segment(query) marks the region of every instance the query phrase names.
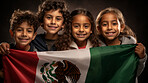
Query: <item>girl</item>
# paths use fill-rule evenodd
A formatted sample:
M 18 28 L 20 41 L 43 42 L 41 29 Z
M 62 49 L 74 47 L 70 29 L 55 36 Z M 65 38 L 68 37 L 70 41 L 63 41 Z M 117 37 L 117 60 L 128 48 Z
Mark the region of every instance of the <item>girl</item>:
M 101 46 L 109 46 L 113 45 L 130 44 L 135 44 L 137 43 L 137 45 L 135 49 L 135 52 L 139 57 L 140 58 L 137 72 L 137 75 L 138 77 L 144 68 L 147 56 L 146 55 L 145 48 L 143 44 L 139 43 L 135 42 L 137 41 L 136 38 L 135 34 L 134 34 L 130 28 L 125 25 L 125 21 L 123 16 L 120 10 L 119 10 L 115 8 L 109 7 L 111 8 L 107 8 L 101 11 L 98 15 L 96 21 L 97 27 L 99 34 L 100 37 L 99 37 L 101 41 Z
M 72 11 L 71 15 L 70 24 L 70 28 L 65 28 L 65 32 L 62 37 L 59 38 L 55 45 L 57 49 L 57 50 L 61 50 L 76 49 L 80 49 L 94 47 L 99 46 L 99 42 L 97 37 L 96 34 L 97 33 L 96 30 L 94 21 L 93 17 L 90 12 L 85 10 L 86 9 L 77 9 L 73 11 Z

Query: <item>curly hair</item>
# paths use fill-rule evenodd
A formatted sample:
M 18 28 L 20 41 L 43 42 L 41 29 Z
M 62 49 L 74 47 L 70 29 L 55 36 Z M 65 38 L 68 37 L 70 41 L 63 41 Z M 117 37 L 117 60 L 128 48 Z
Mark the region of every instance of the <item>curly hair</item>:
M 89 11 L 88 11 L 84 9 L 81 8 L 77 9 L 71 12 L 71 17 L 69 21 L 70 22 L 69 25 L 70 26 L 65 29 L 65 34 L 64 32 L 63 36 L 59 37 L 59 38 L 55 45 L 58 51 L 59 50 L 66 50 L 70 49 L 70 44 L 73 43 L 71 42 L 75 40 L 72 35 L 72 23 L 73 17 L 80 14 L 84 15 L 88 17 L 91 24 L 91 29 L 92 33 L 90 35 L 88 39 L 89 39 L 92 44 L 93 47 L 95 47 L 99 46 L 99 42 L 98 38 L 95 24 L 94 19 L 92 15 Z
M 37 15 L 38 15 L 38 19 L 40 23 L 43 23 L 43 19 L 46 12 L 52 10 L 59 10 L 57 9 L 61 10 L 59 11 L 63 16 L 64 19 L 63 24 L 67 25 L 68 18 L 70 14 L 67 8 L 67 5 L 65 1 L 61 0 L 46 0 L 41 4 L 39 5 Z
M 107 13 L 114 13 L 117 17 L 118 18 L 120 23 L 121 23 L 121 25 L 125 25 L 125 28 L 124 28 L 123 32 L 120 33 L 119 35 L 119 37 L 122 37 L 122 36 L 133 36 L 135 39 L 138 39 L 136 38 L 136 34 L 132 31 L 132 29 L 126 25 L 125 25 L 125 20 L 124 17 L 121 11 L 118 9 L 117 8 L 109 7 L 103 10 L 98 15 L 96 19 L 96 25 L 99 26 L 99 29 L 101 26 L 100 26 L 101 25 L 100 23 L 101 23 L 102 16 Z M 98 37 L 101 39 L 101 37 L 103 37 L 103 36 Z M 102 35 L 99 33 L 99 35 Z M 97 28 L 97 27 L 96 27 Z M 98 30 L 98 29 L 97 30 Z
M 19 9 L 17 10 L 15 10 L 11 17 L 10 22 L 10 28 L 14 33 L 14 30 L 18 28 L 20 24 L 21 25 L 23 22 L 27 22 L 30 26 L 33 26 L 34 30 L 34 34 L 36 32 L 39 26 L 39 24 L 37 16 L 32 12 L 28 10 L 24 11 L 23 11 Z

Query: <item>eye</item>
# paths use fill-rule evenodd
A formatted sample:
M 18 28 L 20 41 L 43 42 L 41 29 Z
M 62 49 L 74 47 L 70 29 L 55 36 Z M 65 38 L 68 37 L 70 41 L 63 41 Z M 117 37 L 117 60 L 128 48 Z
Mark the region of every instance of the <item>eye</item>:
M 87 25 L 83 26 L 87 29 L 89 26 L 90 25 Z
M 28 29 L 27 31 L 28 33 L 32 33 L 34 31 L 32 29 Z
M 34 32 L 32 30 L 28 30 L 29 33 Z
M 49 16 L 45 18 L 50 19 L 53 17 Z
M 60 20 L 64 19 L 61 17 L 57 17 L 56 20 L 60 21 Z
M 16 31 L 19 32 L 24 31 L 20 28 L 17 28 Z
M 103 27 L 107 26 L 107 24 L 103 23 L 105 24 L 102 24 Z
M 113 26 L 114 24 L 114 26 L 119 24 L 117 23 L 112 23 Z
M 73 27 L 78 28 L 79 26 L 78 25 L 74 25 Z

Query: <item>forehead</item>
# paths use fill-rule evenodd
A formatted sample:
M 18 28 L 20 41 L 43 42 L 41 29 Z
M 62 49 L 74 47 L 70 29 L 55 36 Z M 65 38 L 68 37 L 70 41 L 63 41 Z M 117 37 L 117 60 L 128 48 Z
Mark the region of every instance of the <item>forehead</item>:
M 118 19 L 115 13 L 107 13 L 103 15 L 101 21 L 107 21 L 118 20 Z
M 71 22 L 84 23 L 90 23 L 89 18 L 87 16 L 80 14 L 78 15 L 77 15 L 73 17 L 73 21 Z
M 56 10 L 54 10 L 46 11 L 45 14 L 46 15 L 59 16 L 63 16 L 61 12 L 60 13 L 60 9 Z
M 26 22 L 22 22 L 18 27 L 19 28 L 30 28 L 34 29 L 32 24 L 31 26 L 28 22 L 24 21 Z

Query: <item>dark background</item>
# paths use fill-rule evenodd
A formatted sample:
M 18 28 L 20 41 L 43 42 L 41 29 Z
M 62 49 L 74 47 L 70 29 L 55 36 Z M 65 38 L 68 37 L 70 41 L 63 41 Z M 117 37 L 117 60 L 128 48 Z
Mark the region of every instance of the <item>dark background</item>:
M 70 11 L 74 10 L 76 8 L 85 8 L 88 10 L 93 14 L 94 18 L 96 18 L 99 12 L 103 9 L 107 7 L 115 7 L 121 10 L 125 18 L 126 22 L 127 25 L 131 27 L 134 32 L 136 33 L 138 40 L 138 42 L 140 42 L 144 44 L 147 49 L 148 47 L 148 42 L 147 44 L 148 39 L 147 31 L 148 25 L 146 24 L 147 22 L 147 7 L 146 9 L 147 4 L 146 0 L 145 1 L 143 0 L 66 0 L 67 3 Z M 0 12 L 0 42 L 13 42 L 13 40 L 10 36 L 9 33 L 9 29 L 10 23 L 9 25 L 9 20 L 13 11 L 17 9 L 26 10 L 30 10 L 34 12 L 36 12 L 39 4 L 40 4 L 42 0 L 2 0 L 0 6 L 1 11 Z M 139 83 L 147 83 L 148 71 L 148 65 L 146 62 L 146 67 L 143 72 L 139 78 Z M 40 28 L 39 30 L 39 34 L 41 32 Z

